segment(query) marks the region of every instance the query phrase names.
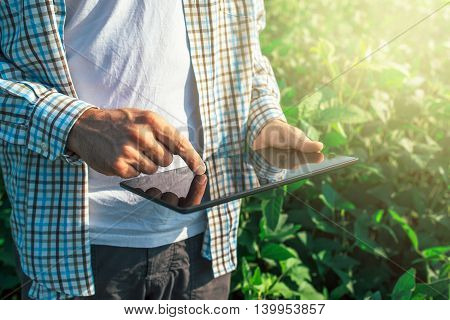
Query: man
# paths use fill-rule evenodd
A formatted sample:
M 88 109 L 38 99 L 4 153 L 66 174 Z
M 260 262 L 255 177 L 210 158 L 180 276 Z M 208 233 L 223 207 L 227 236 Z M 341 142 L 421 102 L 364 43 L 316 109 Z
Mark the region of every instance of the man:
M 1 53 L 0 58 L 0 158 L 3 176 L 12 207 L 11 223 L 24 281 L 23 297 L 34 299 L 98 298 L 102 299 L 220 299 L 228 296 L 230 272 L 236 268 L 236 233 L 238 225 L 239 200 L 183 217 L 130 194 L 117 187 L 119 180 L 187 164 L 197 175 L 206 171 L 203 159 L 213 157 L 216 152 L 231 152 L 247 147 L 260 148 L 271 146 L 314 152 L 321 151 L 322 143 L 310 141 L 300 130 L 287 125 L 279 104 L 279 91 L 270 65 L 261 52 L 258 36 L 264 25 L 263 0 L 167 0 L 163 1 L 95 0 L 10 0 L 0 2 Z M 214 166 L 209 184 L 226 188 L 230 181 L 214 179 Z

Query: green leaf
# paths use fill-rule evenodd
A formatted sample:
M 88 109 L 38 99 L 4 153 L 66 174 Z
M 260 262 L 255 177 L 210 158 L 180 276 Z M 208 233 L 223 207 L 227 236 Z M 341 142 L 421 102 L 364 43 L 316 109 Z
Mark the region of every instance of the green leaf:
M 264 258 L 271 259 L 276 261 L 280 261 L 285 260 L 291 258 L 298 258 L 296 251 L 282 244 L 270 243 L 265 245 L 264 245 L 261 251 L 261 256 Z
M 244 280 L 248 280 L 249 278 L 250 272 L 250 268 L 248 264 L 247 259 L 244 257 L 242 260 L 241 265 L 242 275 Z
M 253 234 L 249 231 L 245 229 L 240 231 L 241 232 L 238 238 L 239 245 L 241 245 L 246 248 L 249 254 L 253 255 L 256 251 L 255 248 L 257 247 L 256 240 Z
M 383 184 L 385 185 L 379 185 L 372 188 L 366 190 L 367 193 L 378 199 L 382 201 L 383 203 L 388 204 L 391 202 L 392 192 L 393 194 L 393 188 L 392 186 L 388 184 Z
M 281 105 L 285 106 L 287 105 L 291 105 L 293 102 L 293 98 L 295 97 L 296 93 L 295 89 L 292 87 L 286 87 L 281 89 Z M 284 107 L 283 109 L 285 109 Z M 296 109 L 298 109 L 297 107 Z
M 303 118 L 303 117 L 307 117 L 318 109 L 319 105 L 322 100 L 322 92 L 318 91 L 313 94 L 302 100 L 298 106 L 299 112 L 299 116 Z
M 354 124 L 367 122 L 371 118 L 369 113 L 355 106 L 335 106 L 319 110 L 315 113 L 311 122 L 317 125 L 328 125 L 336 122 L 350 124 Z
M 367 214 L 360 214 L 357 219 L 354 225 L 354 232 L 356 240 L 357 245 L 363 250 L 371 253 L 377 255 L 387 258 L 388 257 L 383 247 L 374 240 L 370 238 L 370 219 Z
M 289 259 L 282 261 L 280 261 L 281 272 L 284 273 L 286 273 L 293 268 L 301 264 L 301 260 L 294 258 L 289 258 Z
M 311 278 L 309 270 L 306 266 L 295 266 L 289 271 L 288 275 L 292 281 L 293 281 L 299 285 L 305 281 L 311 281 Z
M 322 195 L 319 195 L 319 198 L 323 201 L 326 206 L 332 210 L 336 209 L 335 208 L 335 204 L 337 200 L 338 196 L 337 192 L 327 183 L 323 183 L 325 184 L 322 184 Z
M 269 293 L 270 294 L 272 294 L 276 296 L 281 296 L 286 299 L 292 299 L 295 293 L 284 283 L 282 282 L 277 282 L 272 288 Z
M 335 300 L 341 299 L 343 295 L 349 293 L 348 282 L 347 282 L 340 285 L 333 289 L 330 293 L 330 299 Z
M 259 221 L 259 225 L 258 223 L 259 229 L 259 238 L 260 240 L 264 240 L 267 236 L 269 232 L 269 230 L 267 227 L 267 219 L 263 215 Z
M 380 72 L 377 76 L 377 78 L 381 86 L 391 90 L 396 89 L 400 89 L 403 85 L 403 83 L 408 73 L 404 66 L 392 63 L 388 63 L 387 65 L 382 68 Z
M 259 267 L 258 266 L 255 270 L 251 279 L 251 284 L 254 285 L 260 285 L 262 284 L 261 271 Z
M 296 233 L 301 229 L 301 225 L 295 225 L 290 223 L 280 226 L 282 221 L 282 219 L 280 219 L 279 224 L 276 230 L 275 231 L 267 230 L 262 239 L 265 239 L 269 241 L 281 243 L 284 242 L 289 239 L 294 238 Z M 266 219 L 261 219 L 261 221 L 265 220 Z M 281 217 L 283 216 L 282 214 Z
M 287 192 L 290 193 L 295 191 L 299 189 L 303 186 L 308 183 L 308 180 L 306 178 L 305 180 L 301 180 L 287 185 Z
M 391 294 L 391 298 L 394 300 L 409 300 L 411 297 L 416 285 L 415 279 L 416 271 L 414 268 L 411 268 L 400 277 L 395 285 L 393 290 Z
M 370 103 L 372 108 L 375 112 L 375 113 L 382 122 L 385 123 L 390 119 L 391 115 L 391 110 L 393 107 L 393 103 L 388 94 L 385 93 L 380 91 L 375 91 L 374 96 L 374 98 L 370 100 Z
M 331 131 L 331 132 L 326 133 L 321 140 L 321 142 L 323 142 L 326 147 L 337 147 L 343 145 L 344 145 L 348 142 L 347 141 L 346 137 L 335 131 Z
M 368 297 L 368 299 L 373 300 L 382 300 L 382 297 L 380 292 L 378 291 L 375 292 Z
M 295 126 L 297 124 L 299 116 L 298 117 L 299 112 L 298 107 L 294 106 L 289 106 L 291 107 L 283 107 L 283 112 L 288 122 L 289 123 Z
M 438 246 L 429 248 L 422 250 L 422 254 L 425 258 L 429 258 L 430 259 L 444 256 L 446 253 L 450 252 L 450 245 L 448 246 Z
M 388 211 L 390 215 L 394 220 L 400 224 L 402 228 L 405 232 L 410 240 L 413 246 L 416 250 L 419 250 L 419 245 L 417 236 L 415 232 L 408 224 L 405 218 L 401 217 L 398 213 L 391 209 Z
M 413 151 L 414 146 L 414 142 L 407 138 L 403 138 L 399 140 L 398 144 L 405 149 L 408 153 L 412 153 Z
M 301 128 L 308 137 L 312 140 L 319 140 L 320 134 L 320 133 L 314 126 L 303 119 L 300 119 L 300 126 Z
M 308 208 L 308 212 L 313 214 L 311 217 L 311 219 L 317 229 L 321 230 L 328 233 L 336 235 L 340 235 L 342 232 L 332 221 L 326 220 L 321 217 L 314 212 Z
M 380 223 L 382 218 L 383 218 L 384 214 L 384 210 L 381 209 L 379 210 L 375 213 L 374 218 L 376 223 Z
M 298 291 L 300 294 L 300 299 L 305 300 L 321 300 L 325 299 L 324 295 L 317 291 L 309 282 L 305 281 L 303 281 L 300 286 L 299 285 Z
M 422 300 L 425 299 L 430 299 L 449 300 L 450 296 L 450 279 L 443 279 L 431 283 L 423 284 L 417 284 L 415 290 L 413 294 L 412 299 L 418 299 Z
M 283 197 L 274 197 L 264 203 L 263 206 L 263 212 L 264 216 L 266 219 L 268 228 L 272 230 L 275 230 L 277 226 L 279 221 L 284 199 Z
M 260 211 L 262 210 L 262 206 L 260 201 L 256 202 L 245 203 L 245 206 L 243 206 L 243 210 L 247 211 L 248 212 L 255 212 Z
M 359 261 L 354 259 L 348 255 L 341 253 L 339 253 L 332 257 L 332 258 L 329 263 L 333 265 L 333 267 L 338 268 L 344 270 L 350 270 L 356 266 L 360 264 L 360 262 Z

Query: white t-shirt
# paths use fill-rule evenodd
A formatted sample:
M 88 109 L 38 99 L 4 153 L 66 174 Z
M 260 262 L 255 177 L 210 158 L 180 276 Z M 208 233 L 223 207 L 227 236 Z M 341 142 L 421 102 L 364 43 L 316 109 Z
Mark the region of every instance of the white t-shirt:
M 70 72 L 79 98 L 92 104 L 104 108 L 133 107 L 157 112 L 182 133 L 189 137 L 195 148 L 200 151 L 203 136 L 198 105 L 198 96 L 191 62 L 183 9 L 182 0 L 166 0 L 162 1 L 148 0 L 131 1 L 127 0 L 66 0 L 67 11 L 64 40 Z M 119 187 L 120 178 L 105 176 L 89 168 L 89 199 L 91 243 L 116 246 L 139 247 L 154 247 L 182 240 L 202 232 L 206 227 L 206 216 L 204 211 L 188 214 L 181 214 L 157 205 Z M 184 161 L 176 155 L 174 161 L 169 167 L 158 169 L 162 171 L 184 166 Z

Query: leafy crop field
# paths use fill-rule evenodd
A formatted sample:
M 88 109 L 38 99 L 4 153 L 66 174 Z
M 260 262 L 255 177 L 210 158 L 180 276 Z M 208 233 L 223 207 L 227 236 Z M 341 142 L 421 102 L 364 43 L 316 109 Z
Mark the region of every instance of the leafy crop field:
M 326 146 L 325 152 L 355 155 L 361 159 L 355 166 L 244 200 L 239 233 L 239 269 L 233 274 L 231 298 L 238 299 L 448 299 L 450 263 L 449 176 L 450 72 L 450 4 L 402 35 L 407 29 L 443 5 L 447 1 L 399 0 L 338 0 L 267 0 L 267 26 L 261 37 L 263 51 L 271 61 L 281 89 L 283 107 L 290 122 L 304 130 L 311 138 L 320 139 Z M 0 292 L 2 297 L 18 284 L 15 274 L 8 221 L 10 208 L 3 187 L 0 182 Z M 372 55 L 369 54 L 401 33 L 394 41 Z
M 327 146 L 325 151 L 359 156 L 360 162 L 356 166 L 247 200 L 242 211 L 239 239 L 239 269 L 234 275 L 234 298 L 367 299 L 449 299 L 450 246 L 449 195 L 450 53 L 450 33 L 445 31 L 450 24 L 450 4 L 345 74 L 341 74 L 369 54 L 442 5 L 446 1 L 363 0 L 317 1 L 266 0 L 267 26 L 262 36 L 263 51 L 271 61 L 282 92 L 282 104 L 290 122 L 300 127 L 312 138 L 319 138 Z

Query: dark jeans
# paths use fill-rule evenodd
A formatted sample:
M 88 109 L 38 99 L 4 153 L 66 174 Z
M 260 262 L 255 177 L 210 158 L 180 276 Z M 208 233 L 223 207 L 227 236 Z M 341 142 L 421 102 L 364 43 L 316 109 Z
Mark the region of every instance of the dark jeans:
M 230 287 L 230 273 L 214 278 L 210 261 L 202 257 L 200 252 L 203 238 L 203 233 L 185 240 L 154 248 L 129 248 L 98 245 L 91 245 L 91 253 L 96 295 L 88 297 L 78 297 L 75 299 L 227 299 Z M 24 286 L 22 290 L 22 298 L 26 299 L 29 288 L 29 279 L 19 270 L 22 282 Z

